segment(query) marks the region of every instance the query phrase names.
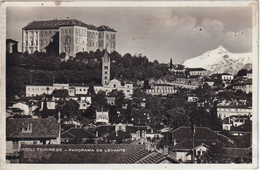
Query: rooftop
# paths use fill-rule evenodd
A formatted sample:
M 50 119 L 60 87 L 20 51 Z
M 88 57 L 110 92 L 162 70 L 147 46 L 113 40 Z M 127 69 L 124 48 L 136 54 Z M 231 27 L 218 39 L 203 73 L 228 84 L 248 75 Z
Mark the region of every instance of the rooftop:
M 33 21 L 23 28 L 24 30 L 28 30 L 45 29 L 59 29 L 60 27 L 67 26 L 78 26 L 85 27 L 91 30 L 95 30 L 104 31 L 104 30 L 109 31 L 116 32 L 115 30 L 103 25 L 99 27 L 97 27 L 93 25 L 87 24 L 81 21 L 74 19 L 68 19 L 62 20 L 52 19 L 54 20 L 37 21 Z
M 54 138 L 58 137 L 59 130 L 59 126 L 58 121 L 54 118 L 10 118 L 6 120 L 6 137 L 15 138 Z M 26 133 L 22 132 L 22 129 L 24 125 L 24 123 L 31 123 L 32 127 L 32 129 L 30 133 Z

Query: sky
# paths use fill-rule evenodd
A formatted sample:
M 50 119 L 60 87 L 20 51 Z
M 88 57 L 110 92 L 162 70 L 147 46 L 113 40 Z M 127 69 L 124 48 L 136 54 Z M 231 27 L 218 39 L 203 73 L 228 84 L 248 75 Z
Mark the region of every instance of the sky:
M 96 26 L 106 25 L 117 30 L 116 41 L 116 51 L 123 55 L 127 53 L 146 56 L 150 61 L 157 60 L 160 62 L 169 63 L 171 57 L 174 63 L 179 64 L 190 58 L 198 56 L 207 51 L 212 50 L 221 45 L 229 51 L 235 53 L 252 52 L 252 13 L 251 8 L 247 7 L 72 7 L 17 7 L 7 7 L 7 29 L 6 38 L 10 38 L 19 41 L 19 51 L 21 51 L 22 32 L 22 28 L 34 20 L 41 20 L 64 19 L 68 17 L 71 19 L 77 19 L 88 24 L 92 24 Z

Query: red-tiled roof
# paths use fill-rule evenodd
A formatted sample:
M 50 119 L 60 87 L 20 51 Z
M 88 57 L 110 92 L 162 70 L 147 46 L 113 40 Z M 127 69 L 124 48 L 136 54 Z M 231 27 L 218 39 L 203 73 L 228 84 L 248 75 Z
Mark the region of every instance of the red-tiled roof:
M 54 138 L 58 137 L 59 130 L 59 126 L 58 121 L 54 118 L 10 118 L 6 120 L 6 137 L 9 138 Z M 30 123 L 32 124 L 32 128 L 31 132 L 22 132 L 22 129 L 24 125 L 24 123 Z
M 27 30 L 44 29 L 59 29 L 59 27 L 66 26 L 78 26 L 85 27 L 92 30 L 97 30 L 97 27 L 92 25 L 86 24 L 82 22 L 75 19 L 69 19 L 65 20 L 54 20 L 38 21 L 34 21 L 30 23 L 22 29 Z

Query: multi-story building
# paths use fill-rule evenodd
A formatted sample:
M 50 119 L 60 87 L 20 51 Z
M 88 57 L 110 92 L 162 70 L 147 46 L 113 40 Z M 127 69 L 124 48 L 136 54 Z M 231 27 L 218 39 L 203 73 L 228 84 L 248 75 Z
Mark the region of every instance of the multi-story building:
M 52 93 L 55 89 L 57 90 L 61 89 L 65 89 L 68 90 L 69 88 L 69 84 L 54 84 L 52 85 L 26 85 L 26 95 L 27 97 L 31 97 L 44 94 L 52 94 Z
M 18 159 L 19 161 L 21 146 L 27 144 L 41 145 L 60 144 L 60 133 L 61 129 L 60 124 L 60 120 L 57 121 L 55 118 L 9 118 L 7 119 L 6 120 L 6 155 L 8 162 L 12 162 Z
M 217 108 L 217 113 L 218 117 L 222 119 L 223 120 L 228 117 L 235 116 L 247 116 L 251 117 L 252 113 L 252 107 L 246 106 L 240 106 L 224 105 L 218 105 Z
M 14 40 L 11 39 L 7 39 L 6 42 L 6 52 L 9 53 L 17 53 L 18 51 L 18 42 Z
M 205 75 L 207 71 L 205 69 L 201 68 L 187 68 L 186 70 L 188 75 L 193 76 L 204 76 Z
M 161 95 L 165 96 L 169 94 L 173 94 L 177 92 L 176 87 L 177 86 L 166 84 L 158 84 L 154 85 L 151 89 L 147 89 L 146 92 L 147 93 L 153 95 Z
M 233 85 L 233 89 L 236 90 L 240 90 L 246 93 L 248 93 L 252 92 L 252 79 L 247 79 L 246 81 L 242 82 L 234 83 Z
M 75 57 L 76 53 L 80 52 L 89 51 L 93 51 L 106 49 L 110 52 L 115 51 L 116 47 L 116 32 L 115 30 L 103 25 L 98 27 L 91 25 L 89 25 L 75 19 L 60 20 L 54 19 L 55 20 L 38 21 L 34 21 L 30 23 L 22 29 L 22 51 L 25 52 L 32 53 L 36 51 L 44 52 L 52 51 L 61 54 L 59 53 L 65 52 L 67 56 L 71 56 Z
M 231 81 L 235 78 L 234 77 L 232 74 L 224 73 L 222 74 L 221 75 L 221 80 L 226 82 L 227 81 Z

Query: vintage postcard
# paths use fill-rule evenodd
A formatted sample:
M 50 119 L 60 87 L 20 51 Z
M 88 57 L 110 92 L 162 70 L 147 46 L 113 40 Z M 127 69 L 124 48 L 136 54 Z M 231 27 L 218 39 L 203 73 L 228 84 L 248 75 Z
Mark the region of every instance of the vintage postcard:
M 220 167 L 224 169 L 255 169 L 258 165 L 258 20 L 258 1 L 117 1 L 45 2 L 1 2 L 1 142 L 1 169 L 80 169 L 84 168 L 95 169 L 145 169 L 152 168 L 181 169 L 202 168 L 211 169 Z

